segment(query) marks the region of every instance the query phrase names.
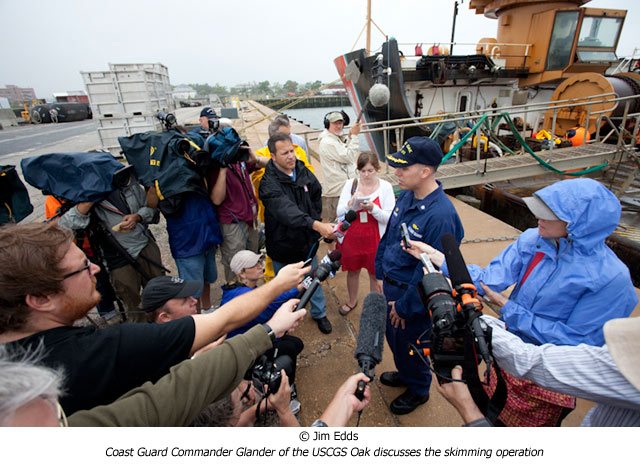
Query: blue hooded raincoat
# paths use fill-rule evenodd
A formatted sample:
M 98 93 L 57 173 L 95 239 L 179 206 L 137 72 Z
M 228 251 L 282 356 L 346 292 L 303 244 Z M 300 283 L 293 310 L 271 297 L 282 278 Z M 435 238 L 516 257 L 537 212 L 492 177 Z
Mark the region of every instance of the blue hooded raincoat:
M 480 293 L 484 293 L 480 285 L 480 280 L 498 293 L 516 283 L 507 304 L 502 308 L 502 318 L 510 331 L 527 342 L 538 344 L 577 345 L 581 343 L 597 346 L 604 345 L 603 324 L 610 319 L 629 316 L 638 301 L 628 269 L 605 243 L 605 239 L 613 232 L 619 222 L 621 211 L 620 203 L 610 191 L 596 181 L 584 178 L 558 182 L 535 193 L 559 218 L 567 223 L 568 237 L 557 240 L 540 238 L 537 228 L 525 231 L 484 269 L 474 265 L 468 267 L 472 278 Z M 522 285 L 522 280 L 536 252 L 542 252 L 543 258 L 532 270 Z

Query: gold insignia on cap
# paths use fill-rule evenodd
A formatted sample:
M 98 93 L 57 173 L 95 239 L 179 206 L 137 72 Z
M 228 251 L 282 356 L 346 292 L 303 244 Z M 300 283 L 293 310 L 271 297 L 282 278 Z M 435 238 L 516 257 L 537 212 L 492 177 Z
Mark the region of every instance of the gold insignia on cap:
M 406 164 L 408 163 L 407 160 L 397 158 L 391 155 L 387 155 L 387 159 L 393 162 L 401 164 Z

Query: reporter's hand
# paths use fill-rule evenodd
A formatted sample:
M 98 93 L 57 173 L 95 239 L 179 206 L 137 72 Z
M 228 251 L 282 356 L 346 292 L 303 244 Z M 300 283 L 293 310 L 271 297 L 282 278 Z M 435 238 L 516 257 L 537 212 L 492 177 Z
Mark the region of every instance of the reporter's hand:
M 280 415 L 287 413 L 290 409 L 289 407 L 291 399 L 291 389 L 288 377 L 284 369 L 281 369 L 281 383 L 277 392 L 270 394 L 267 399 L 268 405 Z
M 140 215 L 136 213 L 132 214 L 124 215 L 123 219 L 120 223 L 120 230 L 124 230 L 126 231 L 131 230 L 135 227 L 137 223 L 141 221 L 142 219 Z
M 349 135 L 353 136 L 357 136 L 361 131 L 361 123 L 358 121 L 351 127 L 349 131 Z
M 93 202 L 79 202 L 76 206 L 77 211 L 82 215 L 87 215 L 94 204 Z
M 315 221 L 313 224 L 313 230 L 319 233 L 323 238 L 328 239 L 335 239 L 334 231 L 335 225 L 328 223 L 323 223 L 319 221 Z
M 481 281 L 481 285 L 485 293 L 485 297 L 492 303 L 499 306 L 499 307 L 503 307 L 508 302 L 508 298 L 502 294 L 491 289 L 485 284 Z
M 366 386 L 364 393 L 364 398 L 361 402 L 355 395 L 358 382 L 363 381 L 369 384 L 370 380 L 364 373 L 358 373 L 350 377 L 339 387 L 330 403 L 325 410 L 320 419 L 325 422 L 328 426 L 335 427 L 342 427 L 346 425 L 353 413 L 364 409 L 370 401 L 371 395 L 369 385 Z
M 420 259 L 420 253 L 426 253 L 433 264 L 439 267 L 441 267 L 445 260 L 444 254 L 436 249 L 425 243 L 418 241 L 408 240 L 412 248 L 406 249 L 402 243 L 401 245 L 403 250 L 418 259 Z
M 362 209 L 367 211 L 370 212 L 372 211 L 374 207 L 374 203 L 368 200 L 361 203 L 362 207 Z
M 294 288 L 300 284 L 304 278 L 311 270 L 311 266 L 303 267 L 303 262 L 300 262 L 291 264 L 284 267 L 280 270 L 271 282 L 275 282 L 276 284 L 281 286 L 286 290 Z
M 463 419 L 466 424 L 476 420 L 483 418 L 484 416 L 474 402 L 466 383 L 462 382 L 462 369 L 459 365 L 452 369 L 451 376 L 454 381 L 442 384 L 438 381 L 436 388 L 441 395 L 456 409 Z
M 390 302 L 391 308 L 389 316 L 392 326 L 395 328 L 401 327 L 404 331 L 406 323 L 406 322 L 403 318 L 399 317 L 399 316 L 395 308 L 395 302 Z
M 267 324 L 274 332 L 277 337 L 281 337 L 288 331 L 293 331 L 299 324 L 306 314 L 306 310 L 302 309 L 294 311 L 297 304 L 299 303 L 299 299 L 291 299 L 280 306 L 279 308 L 267 323 Z

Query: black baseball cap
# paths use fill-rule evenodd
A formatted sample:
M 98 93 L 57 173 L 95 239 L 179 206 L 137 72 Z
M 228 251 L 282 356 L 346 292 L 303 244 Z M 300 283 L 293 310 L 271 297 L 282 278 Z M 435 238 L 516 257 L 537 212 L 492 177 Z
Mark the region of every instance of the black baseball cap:
M 141 296 L 141 307 L 146 312 L 152 312 L 162 306 L 170 299 L 194 296 L 199 292 L 201 285 L 198 281 L 185 281 L 178 277 L 170 276 L 160 276 L 150 280 L 144 289 Z
M 399 151 L 393 154 L 387 155 L 387 163 L 394 168 L 398 168 L 407 167 L 417 163 L 429 166 L 437 167 L 441 162 L 444 155 L 438 143 L 428 137 L 416 136 L 408 139 Z

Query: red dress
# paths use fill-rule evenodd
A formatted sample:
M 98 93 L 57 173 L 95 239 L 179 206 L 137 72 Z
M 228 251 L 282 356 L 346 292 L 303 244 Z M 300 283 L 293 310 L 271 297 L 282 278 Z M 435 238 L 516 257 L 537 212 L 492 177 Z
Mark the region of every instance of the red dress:
M 343 271 L 357 271 L 365 267 L 371 275 L 375 275 L 375 258 L 380 238 L 378 222 L 372 214 L 365 210 L 359 210 L 356 220 L 352 222 L 350 227 L 346 232 L 342 244 L 338 244 L 338 248 L 342 254 L 341 262 Z M 376 197 L 372 202 L 379 207 L 381 206 L 379 197 Z M 360 222 L 361 215 L 365 213 L 367 216 L 367 222 Z

